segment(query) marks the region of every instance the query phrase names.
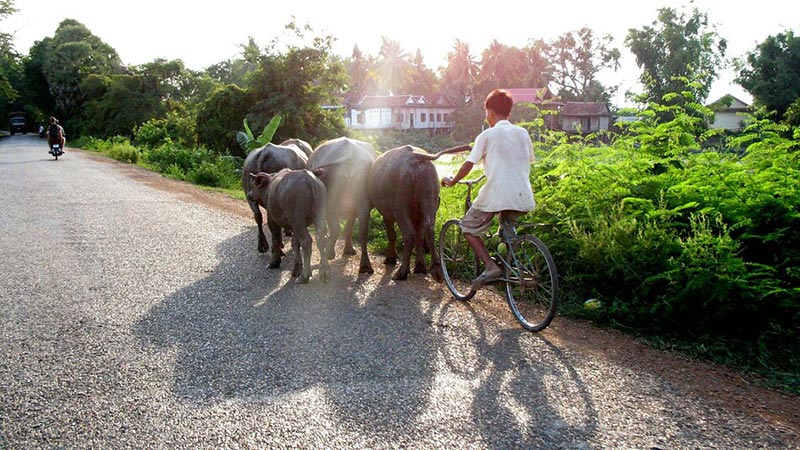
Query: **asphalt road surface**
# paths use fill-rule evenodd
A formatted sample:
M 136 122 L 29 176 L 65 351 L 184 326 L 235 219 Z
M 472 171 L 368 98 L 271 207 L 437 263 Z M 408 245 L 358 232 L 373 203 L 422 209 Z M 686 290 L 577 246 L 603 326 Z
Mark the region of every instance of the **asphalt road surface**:
M 56 162 L 48 155 L 45 141 L 31 135 L 0 138 L 0 448 L 164 448 L 408 448 L 679 449 L 800 448 L 797 399 L 758 387 L 733 373 L 648 348 L 623 335 L 560 317 L 543 334 L 526 333 L 515 323 L 501 297 L 487 290 L 468 303 L 453 301 L 445 287 L 420 274 L 395 283 L 377 255 L 373 256 L 374 275 L 358 275 L 358 257 L 333 260 L 331 282 L 298 285 L 290 278 L 288 260 L 279 271 L 267 269 L 268 255 L 257 253 L 255 225 L 244 202 L 208 193 L 136 168 L 71 148 Z

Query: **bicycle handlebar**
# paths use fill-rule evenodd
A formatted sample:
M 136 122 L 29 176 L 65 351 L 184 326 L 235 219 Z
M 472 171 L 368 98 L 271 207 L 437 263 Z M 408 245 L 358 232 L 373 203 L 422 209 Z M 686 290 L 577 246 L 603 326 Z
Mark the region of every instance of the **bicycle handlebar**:
M 487 177 L 486 176 L 485 174 L 477 178 L 469 180 L 460 180 L 456 183 L 460 184 L 464 184 L 470 186 L 471 186 L 478 183 Z

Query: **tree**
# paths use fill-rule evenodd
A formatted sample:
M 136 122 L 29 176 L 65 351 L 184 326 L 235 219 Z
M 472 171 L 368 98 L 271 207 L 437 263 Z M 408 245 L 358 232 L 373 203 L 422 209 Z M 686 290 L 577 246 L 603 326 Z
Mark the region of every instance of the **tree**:
M 365 95 L 376 93 L 377 89 L 377 82 L 374 76 L 376 61 L 371 57 L 364 55 L 356 44 L 353 49 L 352 55 L 346 63 L 347 67 L 349 82 L 348 96 L 351 100 L 358 101 Z
M 699 102 L 704 102 L 708 95 L 712 81 L 717 77 L 717 68 L 722 65 L 727 44 L 709 24 L 707 14 L 699 12 L 698 8 L 693 8 L 691 15 L 687 17 L 685 13 L 667 7 L 658 9 L 658 19 L 649 26 L 629 30 L 625 42 L 635 56 L 637 64 L 642 70 L 640 80 L 645 90 L 642 101 L 662 103 L 664 94 L 682 91 L 686 86 L 679 78 L 696 80 L 698 82 L 691 89 L 693 98 Z M 679 96 L 673 99 L 679 102 L 685 97 Z
M 161 100 L 158 90 L 153 86 L 152 80 L 142 75 L 116 75 L 108 76 L 91 74 L 87 77 L 80 87 L 85 96 L 82 115 L 80 134 L 103 138 L 108 138 L 116 136 L 133 136 L 135 128 L 152 118 L 160 118 L 166 114 L 166 107 Z
M 475 88 L 475 95 L 479 98 L 483 98 L 495 88 L 516 88 L 539 87 L 528 85 L 530 64 L 526 52 L 518 48 L 505 45 L 495 39 L 483 52 L 478 72 L 479 76 Z
M 453 51 L 448 53 L 448 64 L 443 73 L 442 80 L 442 86 L 444 93 L 457 102 L 457 105 L 464 105 L 470 103 L 474 100 L 474 90 L 479 71 L 479 66 L 470 52 L 469 44 L 456 39 Z
M 12 35 L 5 33 L 0 33 L 0 110 L 3 110 L 18 98 L 18 90 L 13 86 L 14 80 L 21 79 L 22 70 L 19 56 L 14 49 L 12 41 Z M 16 12 L 12 0 L 0 0 L 0 22 L 4 20 L 9 16 Z
M 252 104 L 248 94 L 245 90 L 235 85 L 231 84 L 218 88 L 211 96 L 197 115 L 197 135 L 200 143 L 220 153 L 227 153 L 245 156 L 236 140 L 236 134 L 242 123 L 242 118 L 250 109 Z
M 793 31 L 788 30 L 775 36 L 770 36 L 761 43 L 752 51 L 747 54 L 744 60 L 737 60 L 736 65 L 739 72 L 736 82 L 753 95 L 756 105 L 765 107 L 770 111 L 776 111 L 779 118 L 783 117 L 792 104 L 800 98 L 800 37 L 794 35 Z
M 410 62 L 408 74 L 402 92 L 410 94 L 430 96 L 438 93 L 438 81 L 434 72 L 425 65 L 423 56 L 419 48 Z
M 69 118 L 79 117 L 85 99 L 80 87 L 82 82 L 92 75 L 108 76 L 124 72 L 117 51 L 89 31 L 84 25 L 74 19 L 65 19 L 60 24 L 52 38 L 46 38 L 33 44 L 43 57 L 42 70 L 59 115 Z
M 401 94 L 402 87 L 405 86 L 409 71 L 410 66 L 408 54 L 404 52 L 398 42 L 382 36 L 382 45 L 379 54 L 379 58 L 377 70 L 379 77 L 379 82 L 385 93 Z
M 585 27 L 578 30 L 565 33 L 550 44 L 547 49 L 547 54 L 553 66 L 554 83 L 558 86 L 560 97 L 564 100 L 607 103 L 616 87 L 606 90 L 597 79 L 599 72 L 605 69 L 619 69 L 620 51 L 610 46 L 614 39 L 609 35 L 605 35 L 599 38 L 595 37 L 591 29 Z
M 282 121 L 275 138 L 278 142 L 291 138 L 298 138 L 313 143 L 325 139 L 344 135 L 344 122 L 342 112 L 335 107 L 341 104 L 341 96 L 345 93 L 347 72 L 343 61 L 332 53 L 333 37 L 324 34 L 296 45 L 289 45 L 287 50 L 269 49 L 262 57 L 259 68 L 250 79 L 248 91 L 253 107 L 239 116 L 246 117 L 254 129 L 260 129 L 275 116 L 281 115 Z M 303 37 L 296 28 L 288 28 L 296 31 L 299 37 Z M 308 26 L 304 31 L 313 31 Z

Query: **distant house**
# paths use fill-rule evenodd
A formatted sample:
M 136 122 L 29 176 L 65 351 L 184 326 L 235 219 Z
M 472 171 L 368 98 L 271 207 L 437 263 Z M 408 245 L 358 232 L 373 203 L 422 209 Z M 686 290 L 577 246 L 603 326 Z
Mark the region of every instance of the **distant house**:
M 565 105 L 546 87 L 540 87 L 538 88 L 510 88 L 504 89 L 510 93 L 515 104 L 531 104 L 541 111 L 549 111 L 558 112 Z M 547 128 L 554 129 L 557 127 L 557 119 L 555 115 L 547 115 L 544 117 Z
M 561 130 L 570 132 L 593 133 L 608 130 L 612 116 L 606 104 L 593 102 L 566 102 L 560 112 L 561 120 Z
M 750 111 L 750 105 L 731 95 L 726 95 L 708 105 L 715 113 L 714 121 L 710 124 L 710 128 L 723 129 L 731 131 L 740 131 L 744 126 L 745 118 L 742 114 Z
M 389 96 L 364 96 L 359 100 L 348 105 L 345 120 L 347 128 L 361 130 L 425 130 L 433 134 L 451 131 L 453 125 L 451 114 L 457 109 L 442 95 L 438 95 L 430 99 L 422 95 L 391 95 Z

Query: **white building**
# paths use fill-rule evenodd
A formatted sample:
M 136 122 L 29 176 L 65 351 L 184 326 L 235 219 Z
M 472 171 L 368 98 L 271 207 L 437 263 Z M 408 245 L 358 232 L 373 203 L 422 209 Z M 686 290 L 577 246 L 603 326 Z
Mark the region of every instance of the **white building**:
M 432 101 L 421 95 L 395 95 L 391 96 L 364 96 L 359 102 L 349 105 L 345 117 L 347 128 L 361 130 L 426 130 L 433 134 L 451 131 L 453 124 L 451 115 L 456 108 L 447 102 L 444 96 L 440 95 Z
M 750 111 L 751 106 L 731 95 L 725 95 L 708 106 L 715 111 L 714 121 L 710 124 L 710 128 L 723 129 L 731 131 L 739 131 L 744 128 L 746 117 L 742 114 Z

